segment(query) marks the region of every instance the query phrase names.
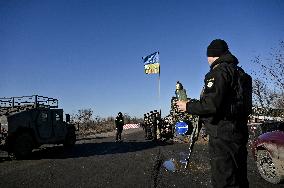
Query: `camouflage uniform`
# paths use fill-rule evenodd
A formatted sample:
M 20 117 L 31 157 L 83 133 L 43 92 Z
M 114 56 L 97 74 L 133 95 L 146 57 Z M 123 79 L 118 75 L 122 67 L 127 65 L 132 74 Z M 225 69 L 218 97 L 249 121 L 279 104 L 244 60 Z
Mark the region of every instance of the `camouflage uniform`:
M 153 140 L 157 140 L 157 129 L 158 123 L 157 112 L 156 109 L 153 114 L 152 112 L 151 118 L 152 126 L 151 129 L 152 127 L 152 132 Z
M 148 138 L 148 118 L 147 114 L 144 114 L 144 119 L 143 128 L 145 132 L 145 138 Z
M 156 133 L 157 135 L 157 139 L 161 138 L 160 137 L 161 131 L 162 121 L 161 114 L 158 112 L 156 112 L 157 122 L 157 129 Z
M 152 125 L 151 121 L 152 123 L 151 118 L 151 114 L 147 113 L 146 129 L 147 131 L 147 139 L 151 139 L 152 137 L 152 131 L 151 128 L 152 127 L 151 123 Z

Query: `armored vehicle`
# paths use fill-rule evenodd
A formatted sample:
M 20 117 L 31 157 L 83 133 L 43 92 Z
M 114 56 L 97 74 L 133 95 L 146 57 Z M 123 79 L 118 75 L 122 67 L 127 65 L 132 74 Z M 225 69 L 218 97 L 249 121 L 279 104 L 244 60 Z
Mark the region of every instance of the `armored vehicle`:
M 66 147 L 70 147 L 75 145 L 76 139 L 75 128 L 74 124 L 70 123 L 70 115 L 66 114 L 65 122 L 63 119 L 63 109 L 58 109 L 58 100 L 53 98 L 46 97 L 35 95 L 31 96 L 27 96 L 6 98 L 0 98 L 0 133 L 1 149 L 14 154 L 16 158 L 26 158 L 31 154 L 32 150 L 44 144 L 62 144 Z

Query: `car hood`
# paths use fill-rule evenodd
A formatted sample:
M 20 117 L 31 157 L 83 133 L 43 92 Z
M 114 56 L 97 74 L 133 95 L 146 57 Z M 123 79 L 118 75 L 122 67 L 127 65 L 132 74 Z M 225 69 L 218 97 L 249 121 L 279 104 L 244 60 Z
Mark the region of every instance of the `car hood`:
M 277 144 L 282 145 L 284 146 L 284 132 L 282 131 L 274 131 L 272 132 L 268 132 L 263 134 L 258 137 L 258 142 L 268 142 Z

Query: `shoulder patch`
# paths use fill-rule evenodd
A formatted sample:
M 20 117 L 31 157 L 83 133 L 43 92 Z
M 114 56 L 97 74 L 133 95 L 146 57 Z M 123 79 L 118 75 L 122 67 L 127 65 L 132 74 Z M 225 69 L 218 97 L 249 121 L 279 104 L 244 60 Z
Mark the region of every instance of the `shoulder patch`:
M 212 88 L 214 84 L 214 80 L 216 79 L 212 78 L 209 78 L 211 79 L 206 80 L 206 85 L 208 88 Z
M 215 84 L 212 82 L 208 82 L 207 85 L 208 88 L 210 88 Z

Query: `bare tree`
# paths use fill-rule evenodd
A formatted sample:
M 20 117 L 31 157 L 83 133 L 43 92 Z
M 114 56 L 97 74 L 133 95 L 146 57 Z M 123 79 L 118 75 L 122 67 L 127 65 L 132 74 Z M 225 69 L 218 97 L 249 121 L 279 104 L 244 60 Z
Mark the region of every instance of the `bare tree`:
M 256 79 L 253 82 L 253 92 L 254 106 L 259 107 L 261 107 L 262 115 L 270 115 L 268 114 L 272 111 L 270 110 L 276 107 L 275 101 L 276 103 L 277 99 L 278 101 L 279 95 L 270 89 L 269 88 L 262 80 Z
M 284 41 L 281 41 L 277 49 L 273 49 L 268 58 L 262 58 L 258 55 L 253 61 L 253 63 L 260 66 L 261 71 L 257 74 L 253 84 L 253 92 L 254 104 L 263 108 L 269 109 L 274 108 L 279 108 L 284 109 Z
M 72 117 L 72 121 L 79 124 L 80 129 L 79 130 L 79 134 L 86 135 L 90 134 L 94 134 L 104 132 L 113 131 L 115 128 L 115 117 L 110 116 L 108 117 L 103 118 L 97 115 L 96 114 L 93 118 L 93 111 L 90 107 L 89 109 L 81 109 L 76 112 L 78 113 L 73 114 Z M 141 118 L 139 119 L 135 117 L 133 118 L 129 115 L 124 113 L 125 123 L 133 123 L 142 122 Z
M 77 119 L 78 119 L 80 123 L 86 123 L 92 121 L 92 118 L 93 112 L 91 108 L 87 109 L 84 109 L 78 110 Z
M 275 107 L 279 109 L 284 109 L 284 93 L 280 93 L 278 96 L 277 101 L 276 99 L 275 104 L 276 102 Z

